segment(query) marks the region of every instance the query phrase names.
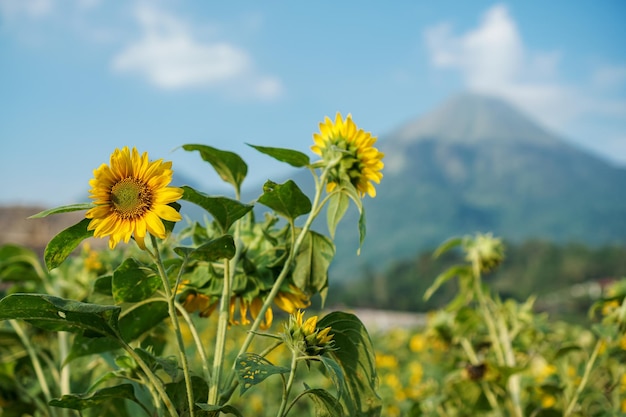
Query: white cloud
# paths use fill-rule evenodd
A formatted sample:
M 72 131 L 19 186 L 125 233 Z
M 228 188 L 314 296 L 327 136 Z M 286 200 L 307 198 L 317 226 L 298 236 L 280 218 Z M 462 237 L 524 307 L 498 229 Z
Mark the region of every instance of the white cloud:
M 178 89 L 192 87 L 215 87 L 232 86 L 236 84 L 245 84 L 251 87 L 247 90 L 259 98 L 270 99 L 275 98 L 282 93 L 282 85 L 277 78 L 262 76 L 256 73 L 251 57 L 245 50 L 227 42 L 209 42 L 196 39 L 190 26 L 182 20 L 163 11 L 145 5 L 138 8 L 135 16 L 141 28 L 141 37 L 115 56 L 112 63 L 112 68 L 121 73 L 134 73 L 145 77 L 155 86 L 165 89 Z
M 511 101 L 548 127 L 557 130 L 563 130 L 567 124 L 580 117 L 592 115 L 620 115 L 625 118 L 623 101 L 610 101 L 599 96 L 597 91 L 591 91 L 587 86 L 569 85 L 561 80 L 559 66 L 561 55 L 560 51 L 542 52 L 531 51 L 525 46 L 515 22 L 504 5 L 495 5 L 485 13 L 478 27 L 463 34 L 455 35 L 450 25 L 445 23 L 426 29 L 425 40 L 430 53 L 431 64 L 436 68 L 458 70 L 466 87 L 471 90 L 501 96 Z M 625 68 L 619 67 L 597 72 L 594 83 L 606 85 L 626 80 Z

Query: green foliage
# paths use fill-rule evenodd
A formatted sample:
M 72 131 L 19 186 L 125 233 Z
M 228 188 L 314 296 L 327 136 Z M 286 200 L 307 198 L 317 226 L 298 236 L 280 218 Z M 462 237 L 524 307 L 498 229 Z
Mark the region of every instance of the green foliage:
M 298 168 L 305 167 L 310 165 L 310 160 L 308 156 L 300 152 L 289 149 L 272 147 L 267 147 L 248 144 L 253 148 L 276 159 L 276 160 L 287 163 L 292 166 Z
M 122 384 L 116 386 L 104 388 L 91 393 L 81 394 L 71 394 L 65 395 L 59 399 L 52 400 L 49 404 L 56 407 L 67 408 L 78 410 L 83 410 L 89 408 L 108 404 L 109 402 L 119 400 L 130 400 L 139 403 L 139 400 L 135 397 L 133 385 L 129 384 Z
M 115 306 L 105 306 L 94 304 L 84 303 L 43 294 L 12 294 L 0 300 L 0 320 L 15 319 L 21 319 L 43 329 L 54 331 L 66 331 L 95 336 L 106 336 L 116 338 L 119 332 L 118 323 L 120 308 Z
M 319 328 L 330 327 L 336 349 L 330 353 L 341 368 L 346 378 L 346 393 L 342 396 L 341 401 L 350 416 L 375 416 L 380 415 L 381 407 L 381 401 L 376 392 L 377 380 L 373 345 L 367 331 L 362 323 L 355 315 L 342 312 L 333 312 L 321 319 L 318 324 Z
M 203 208 L 212 215 L 215 220 L 220 227 L 222 233 L 227 233 L 231 226 L 235 222 L 252 210 L 253 206 L 242 203 L 238 201 L 223 197 L 212 197 L 195 190 L 188 186 L 183 186 L 182 189 L 184 190 L 183 199 L 198 205 Z
M 46 247 L 44 255 L 46 265 L 49 270 L 57 268 L 82 241 L 87 238 L 93 236 L 93 231 L 88 231 L 86 227 L 90 224 L 90 219 L 84 219 L 78 223 L 64 230 L 53 238 Z
M 232 152 L 220 150 L 206 145 L 188 144 L 181 147 L 187 151 L 197 151 L 201 154 L 202 159 L 211 164 L 220 177 L 226 182 L 232 185 L 239 194 L 241 185 L 247 174 L 247 165 L 243 159 L 238 155 Z
M 335 197 L 323 195 L 327 185 L 320 180 L 335 162 L 321 161 L 312 166 L 308 156 L 288 149 L 253 146 L 256 150 L 295 167 L 307 169 L 317 184 L 312 200 L 291 179 L 282 184 L 267 181 L 257 202 L 245 204 L 240 201 L 240 187 L 247 174 L 247 165 L 239 155 L 208 146 L 191 144 L 182 146 L 186 151 L 196 151 L 235 191 L 236 199 L 208 195 L 188 186 L 182 186 L 182 199 L 204 208 L 213 220 L 207 224 L 193 223 L 174 234 L 174 222 L 162 220 L 166 231 L 162 239 L 150 235 L 145 245 L 121 245 L 114 251 L 93 251 L 87 243 L 77 250 L 82 241 L 93 236 L 88 218 L 54 236 L 44 254 L 47 271 L 33 252 L 14 245 L 0 247 L 0 358 L 0 405 L 25 414 L 58 417 L 69 415 L 67 410 L 78 410 L 82 416 L 127 416 L 142 413 L 157 416 L 216 416 L 227 414 L 243 417 L 236 396 L 250 396 L 257 384 L 281 384 L 271 391 L 270 411 L 281 417 L 292 411 L 315 410 L 317 415 L 379 415 L 371 342 L 364 326 L 353 316 L 328 315 L 326 321 L 337 329 L 329 336 L 330 328 L 315 328 L 316 316 L 305 323 L 311 349 L 304 350 L 284 344 L 281 334 L 259 333 L 259 329 L 272 331 L 273 307 L 302 316 L 297 310 L 308 307 L 315 294 L 325 298 L 328 287 L 328 271 L 336 250 L 332 239 L 311 230 L 311 224 L 329 201 L 335 204 Z M 126 217 L 127 213 L 116 220 L 127 222 L 129 234 L 152 231 L 156 218 Z M 93 204 L 77 204 L 44 211 L 32 217 L 36 218 L 93 208 Z M 344 213 L 351 197 L 362 212 L 360 196 L 343 189 L 339 199 Z M 304 362 L 310 372 L 312 363 L 321 364 L 319 376 L 305 375 L 298 365 Z M 277 347 L 292 350 L 275 362 L 266 357 Z M 262 334 L 277 344 L 265 350 L 255 338 Z M 256 221 L 255 203 L 269 208 L 261 221 Z M 107 224 L 103 233 L 122 235 L 119 224 Z M 237 325 L 247 326 L 243 337 L 235 338 Z M 344 214 L 337 211 L 331 228 L 335 228 Z M 168 205 L 180 212 L 181 205 L 174 201 Z M 160 216 L 158 206 L 149 216 Z M 294 220 L 306 217 L 297 227 Z
M 253 386 L 262 382 L 268 377 L 272 375 L 289 373 L 290 369 L 288 368 L 275 366 L 271 362 L 259 355 L 252 353 L 248 353 L 238 357 L 235 364 L 235 368 L 240 386 L 240 393 L 243 394 Z
M 592 247 L 575 244 L 562 245 L 543 241 L 532 240 L 519 244 L 507 243 L 504 263 L 497 269 L 484 276 L 484 281 L 503 298 L 522 301 L 534 294 L 538 295 L 537 308 L 572 321 L 587 320 L 587 311 L 593 302 L 592 291 L 606 280 L 626 275 L 626 248 L 619 246 Z M 435 257 L 429 252 L 419 253 L 412 258 L 395 262 L 381 272 L 369 268 L 358 272 L 363 278 L 343 282 L 331 281 L 328 303 L 339 303 L 359 307 L 423 312 L 444 306 L 458 295 L 459 282 L 453 280 L 444 284 L 441 280 L 448 281 L 457 275 L 448 268 L 463 261 L 463 253 L 451 249 Z M 436 279 L 442 285 L 425 301 L 422 297 Z M 331 269 L 331 278 L 338 275 Z M 467 265 L 460 265 L 460 269 L 466 269 Z M 462 240 L 458 238 L 457 247 Z M 447 278 L 446 273 L 452 274 Z
M 293 220 L 311 211 L 311 203 L 309 199 L 291 179 L 283 184 L 278 184 L 268 180 L 263 187 L 264 193 L 259 197 L 258 202 L 272 209 L 289 220 Z

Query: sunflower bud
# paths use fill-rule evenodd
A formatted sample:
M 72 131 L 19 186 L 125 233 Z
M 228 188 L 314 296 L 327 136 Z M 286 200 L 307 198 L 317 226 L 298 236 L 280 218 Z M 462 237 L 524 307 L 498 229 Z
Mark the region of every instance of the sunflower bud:
M 466 254 L 466 260 L 473 263 L 478 263 L 481 272 L 489 272 L 498 266 L 502 261 L 504 257 L 504 246 L 501 239 L 495 238 L 490 234 L 477 234 L 474 238 L 470 238 L 465 241 L 464 247 Z
M 324 354 L 329 351 L 334 350 L 333 334 L 330 334 L 331 326 L 321 329 L 317 327 L 318 316 L 313 316 L 304 321 L 304 312 L 299 310 L 290 316 L 289 322 L 285 327 L 285 331 L 283 334 L 283 338 L 288 347 L 292 350 L 303 356 L 319 356 Z

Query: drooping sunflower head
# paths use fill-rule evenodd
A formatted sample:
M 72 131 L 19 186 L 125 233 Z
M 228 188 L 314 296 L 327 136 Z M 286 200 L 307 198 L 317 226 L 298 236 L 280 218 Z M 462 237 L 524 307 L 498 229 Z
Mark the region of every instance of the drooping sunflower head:
M 383 176 L 381 171 L 384 165 L 382 161 L 384 154 L 380 152 L 373 146 L 377 138 L 357 127 L 349 113 L 344 121 L 340 113 L 337 113 L 334 123 L 330 118 L 326 117 L 324 122 L 319 124 L 320 132 L 313 134 L 314 145 L 310 149 L 315 153 L 319 155 L 325 163 L 334 163 L 339 160 L 330 171 L 327 184 L 327 192 L 332 191 L 336 186 L 346 182 L 352 184 L 362 198 L 366 193 L 371 197 L 376 197 L 376 189 L 372 183 L 379 183 Z
M 86 213 L 86 218 L 91 219 L 87 230 L 93 230 L 95 237 L 109 237 L 109 246 L 112 250 L 121 241 L 128 242 L 132 234 L 139 247 L 145 248 L 144 240 L 147 233 L 162 239 L 166 236 L 163 220 L 175 222 L 181 220 L 181 215 L 169 204 L 182 198 L 183 189 L 168 186 L 172 178 L 171 162 L 163 162 L 163 160 L 149 161 L 147 152 L 140 155 L 134 147 L 131 152 L 126 146 L 122 150 L 116 149 L 111 156 L 109 165 L 103 164 L 94 171 L 94 177 L 90 182 L 90 196 L 96 206 Z

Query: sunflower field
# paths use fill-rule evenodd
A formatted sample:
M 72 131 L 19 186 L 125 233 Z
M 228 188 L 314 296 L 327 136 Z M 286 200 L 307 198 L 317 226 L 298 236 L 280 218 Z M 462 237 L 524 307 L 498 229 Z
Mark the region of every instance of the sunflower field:
M 329 268 L 335 254 L 334 233 L 351 203 L 361 215 L 355 227 L 362 243 L 367 233 L 362 198 L 374 198 L 382 177 L 383 155 L 373 146 L 377 139 L 357 126 L 350 117 L 337 116 L 320 123 L 311 148 L 318 161 L 299 151 L 250 145 L 274 160 L 311 172 L 315 185 L 313 196 L 307 196 L 294 181 L 265 182 L 256 201 L 241 202 L 241 185 L 247 174 L 247 165 L 239 155 L 206 145 L 186 144 L 181 149 L 199 154 L 233 189 L 235 198 L 209 195 L 188 186 L 171 186 L 173 165 L 128 147 L 116 149 L 89 182 L 91 203 L 72 204 L 44 211 L 32 217 L 37 218 L 84 210 L 85 218 L 57 234 L 47 246 L 42 260 L 30 249 L 14 245 L 0 246 L 0 416 L 10 416 L 268 416 L 616 416 L 626 414 L 626 281 L 614 281 L 589 312 L 590 325 L 560 323 L 534 311 L 532 298 L 522 303 L 500 299 L 482 280 L 504 261 L 505 245 L 489 233 L 466 236 L 444 242 L 434 255 L 460 250 L 463 261 L 440 273 L 426 292 L 415 296 L 428 299 L 449 281 L 456 281 L 458 292 L 450 303 L 427 315 L 425 326 L 370 331 L 357 315 L 349 311 L 311 311 L 313 296 L 324 304 L 329 288 Z M 181 200 L 206 210 L 205 221 L 182 222 L 184 212 Z M 327 234 L 312 230 L 312 223 L 323 212 L 326 218 Z M 108 249 L 94 249 L 92 238 L 108 239 Z

